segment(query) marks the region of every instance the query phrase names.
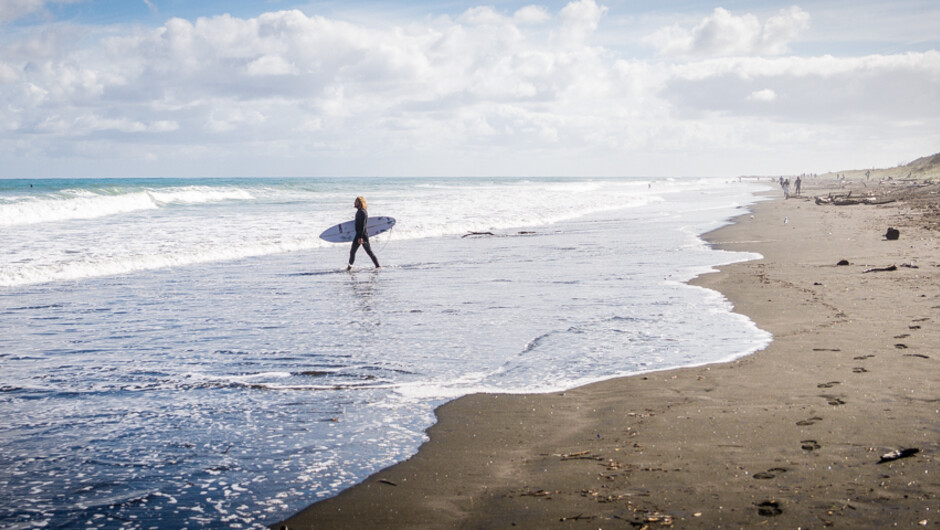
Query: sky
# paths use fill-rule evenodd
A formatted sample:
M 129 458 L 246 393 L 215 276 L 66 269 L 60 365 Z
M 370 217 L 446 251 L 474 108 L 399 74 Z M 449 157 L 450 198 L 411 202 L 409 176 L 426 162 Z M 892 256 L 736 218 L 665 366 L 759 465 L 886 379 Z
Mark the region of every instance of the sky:
M 572 0 L 568 1 L 358 0 L 311 2 L 283 0 L 0 0 L 0 178 L 76 177 L 503 176 L 699 176 L 784 175 L 894 166 L 940 151 L 940 2 L 933 0 L 798 0 L 787 2 L 727 0 Z

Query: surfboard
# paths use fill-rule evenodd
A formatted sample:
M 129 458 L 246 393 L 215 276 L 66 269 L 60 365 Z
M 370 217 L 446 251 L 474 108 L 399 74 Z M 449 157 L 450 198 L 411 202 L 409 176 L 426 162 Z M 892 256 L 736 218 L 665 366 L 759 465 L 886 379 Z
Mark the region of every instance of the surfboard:
M 355 220 L 345 222 L 335 225 L 322 232 L 319 237 L 324 240 L 330 242 L 351 242 L 355 234 Z M 367 231 L 370 237 L 380 234 L 389 230 L 394 226 L 396 222 L 394 218 L 385 216 L 377 216 L 375 217 L 370 217 L 367 223 Z

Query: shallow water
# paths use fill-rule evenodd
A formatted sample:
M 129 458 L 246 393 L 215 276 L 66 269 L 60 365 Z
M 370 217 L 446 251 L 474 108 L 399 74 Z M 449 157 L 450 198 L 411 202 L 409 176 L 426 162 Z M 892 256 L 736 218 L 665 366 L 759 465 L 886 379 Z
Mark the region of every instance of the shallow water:
M 716 265 L 754 256 L 709 250 L 696 236 L 721 224 L 753 200 L 753 185 L 712 181 L 525 180 L 481 181 L 394 179 L 373 183 L 369 213 L 399 217 L 393 233 L 372 239 L 384 269 L 373 271 L 362 251 L 355 271 L 344 272 L 347 246 L 322 244 L 315 237 L 325 226 L 351 216 L 350 200 L 364 187 L 362 180 L 173 183 L 154 191 L 150 182 L 118 183 L 160 196 L 190 193 L 188 200 L 116 213 L 63 216 L 57 212 L 38 222 L 7 224 L 2 236 L 11 251 L 0 268 L 0 363 L 0 521 L 4 526 L 173 527 L 249 527 L 272 523 L 316 500 L 331 495 L 416 451 L 437 405 L 465 393 L 552 391 L 619 375 L 730 359 L 750 353 L 770 340 L 716 293 L 681 283 Z M 5 205 L 29 202 L 6 191 Z M 492 236 L 460 237 L 469 230 L 494 232 Z M 32 202 L 51 200 L 44 189 Z

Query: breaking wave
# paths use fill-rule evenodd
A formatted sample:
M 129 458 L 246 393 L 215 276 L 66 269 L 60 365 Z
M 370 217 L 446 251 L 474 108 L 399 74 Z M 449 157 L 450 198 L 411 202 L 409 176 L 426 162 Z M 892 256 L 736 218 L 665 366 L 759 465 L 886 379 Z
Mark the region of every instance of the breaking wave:
M 110 188 L 94 190 L 80 189 L 68 189 L 40 196 L 26 195 L 0 198 L 0 226 L 26 225 L 82 219 L 91 219 L 146 210 L 153 210 L 171 205 L 202 204 L 238 200 L 250 200 L 254 198 L 248 191 L 240 189 L 221 189 L 204 186 L 190 186 L 181 188 L 129 190 Z

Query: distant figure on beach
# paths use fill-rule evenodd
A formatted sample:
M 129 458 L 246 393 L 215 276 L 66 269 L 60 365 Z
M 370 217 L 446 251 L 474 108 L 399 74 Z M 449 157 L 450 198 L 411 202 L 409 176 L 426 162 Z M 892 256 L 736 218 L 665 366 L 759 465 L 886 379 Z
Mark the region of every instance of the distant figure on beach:
M 789 179 L 785 179 L 782 185 L 785 197 L 785 200 L 789 198 L 790 192 L 789 194 L 790 183 Z
M 800 196 L 801 192 L 801 177 L 798 176 L 795 181 L 795 194 L 796 196 Z
M 354 205 L 357 209 L 355 220 L 355 236 L 352 242 L 347 270 L 351 270 L 354 263 L 356 254 L 360 246 L 362 246 L 373 262 L 376 268 L 381 267 L 370 246 L 367 226 L 368 222 L 367 203 L 364 197 L 359 196 L 354 200 Z

